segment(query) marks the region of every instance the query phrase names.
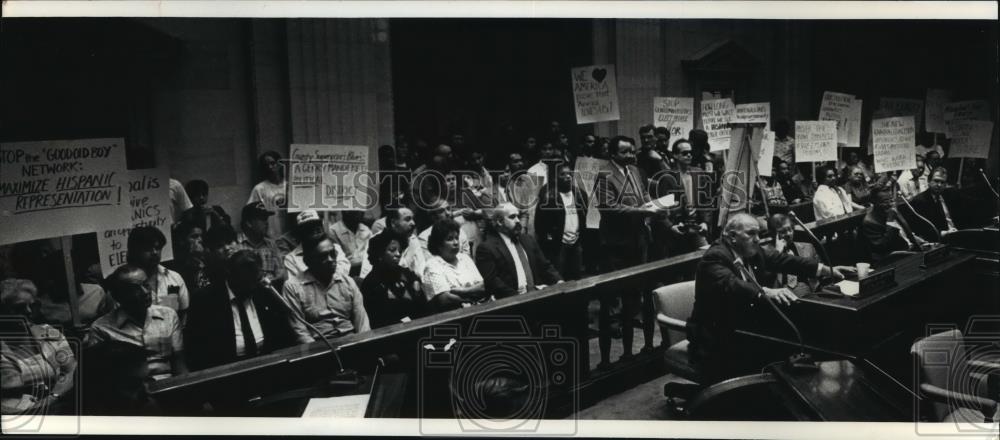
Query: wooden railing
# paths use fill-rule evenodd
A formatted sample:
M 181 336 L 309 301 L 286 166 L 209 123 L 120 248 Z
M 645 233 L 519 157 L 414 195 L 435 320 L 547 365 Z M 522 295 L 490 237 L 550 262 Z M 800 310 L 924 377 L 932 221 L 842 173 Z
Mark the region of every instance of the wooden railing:
M 562 389 L 562 393 L 576 394 L 582 407 L 663 373 L 662 346 L 651 352 L 638 354 L 630 360 L 614 362 L 609 368 L 591 371 L 588 303 L 602 296 L 620 295 L 624 292 L 647 295 L 659 284 L 675 282 L 692 278 L 704 250 L 685 254 L 579 280 L 554 285 L 533 293 L 511 297 L 463 309 L 454 310 L 333 340 L 344 365 L 362 372 L 371 370 L 378 358 L 391 354 L 399 357 L 398 364 L 411 367 L 419 377 L 421 341 L 430 336 L 433 328 L 448 325 L 467 325 L 475 318 L 505 316 L 524 318 L 537 338 L 541 325 L 555 324 L 561 331 L 561 337 L 574 343 L 577 353 L 577 371 L 571 385 Z M 321 341 L 284 349 L 254 358 L 190 373 L 155 382 L 150 390 L 155 397 L 170 404 L 180 414 L 196 414 L 201 402 L 223 393 L 243 401 L 313 384 L 319 378 L 326 378 L 337 367 L 330 349 Z M 866 212 L 862 211 L 806 225 L 817 234 L 833 242 L 832 237 L 854 237 Z M 575 409 L 577 402 L 564 398 L 553 410 L 557 414 Z M 645 331 L 654 330 L 655 322 L 642 322 Z

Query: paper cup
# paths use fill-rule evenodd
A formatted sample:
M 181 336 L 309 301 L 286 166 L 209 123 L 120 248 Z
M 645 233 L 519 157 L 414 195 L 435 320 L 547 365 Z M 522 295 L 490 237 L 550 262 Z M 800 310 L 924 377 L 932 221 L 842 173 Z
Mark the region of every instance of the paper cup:
M 869 263 L 857 263 L 856 266 L 857 273 L 859 278 L 863 278 L 867 276 L 871 271 L 871 267 Z

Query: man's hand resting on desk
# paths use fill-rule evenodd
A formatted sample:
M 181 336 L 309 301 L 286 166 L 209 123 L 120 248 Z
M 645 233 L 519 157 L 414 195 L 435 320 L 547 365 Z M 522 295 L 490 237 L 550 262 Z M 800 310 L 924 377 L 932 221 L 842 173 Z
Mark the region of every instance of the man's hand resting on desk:
M 845 279 L 845 273 L 852 274 L 856 273 L 856 268 L 849 266 L 834 266 L 832 267 L 820 264 L 816 275 L 821 278 L 824 277 L 831 278 L 835 283 Z
M 763 287 L 763 296 L 780 304 L 785 305 L 789 305 L 793 302 L 797 301 L 798 297 L 793 292 L 787 288 L 771 288 Z

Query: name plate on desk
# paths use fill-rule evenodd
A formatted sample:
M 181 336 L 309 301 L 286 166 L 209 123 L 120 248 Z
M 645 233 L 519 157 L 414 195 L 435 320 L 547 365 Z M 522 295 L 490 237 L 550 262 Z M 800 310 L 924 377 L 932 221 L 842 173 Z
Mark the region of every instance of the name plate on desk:
M 896 284 L 894 267 L 884 269 L 873 272 L 867 276 L 859 279 L 859 291 L 860 295 L 865 296 L 877 293 L 895 286 Z
M 922 268 L 926 268 L 940 263 L 946 260 L 950 254 L 949 246 L 946 245 L 942 246 L 938 246 L 923 253 L 923 261 Z

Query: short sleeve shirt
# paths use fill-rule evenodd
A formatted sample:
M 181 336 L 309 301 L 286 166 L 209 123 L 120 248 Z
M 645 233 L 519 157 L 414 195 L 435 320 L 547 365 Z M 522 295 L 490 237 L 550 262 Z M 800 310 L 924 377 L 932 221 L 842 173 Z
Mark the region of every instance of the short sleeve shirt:
M 425 293 L 429 299 L 441 293 L 450 291 L 457 288 L 483 282 L 483 279 L 472 259 L 466 254 L 458 253 L 456 265 L 452 265 L 439 256 L 433 256 L 427 261 L 422 278 Z
M 116 341 L 143 347 L 151 352 L 146 358 L 150 377 L 156 381 L 173 376 L 171 361 L 176 354 L 183 351 L 183 342 L 180 322 L 175 311 L 166 307 L 153 305 L 148 309 L 145 321 L 141 326 L 135 322 L 120 308 L 116 309 L 94 322 L 88 340 L 88 345 L 93 345 L 105 341 Z

